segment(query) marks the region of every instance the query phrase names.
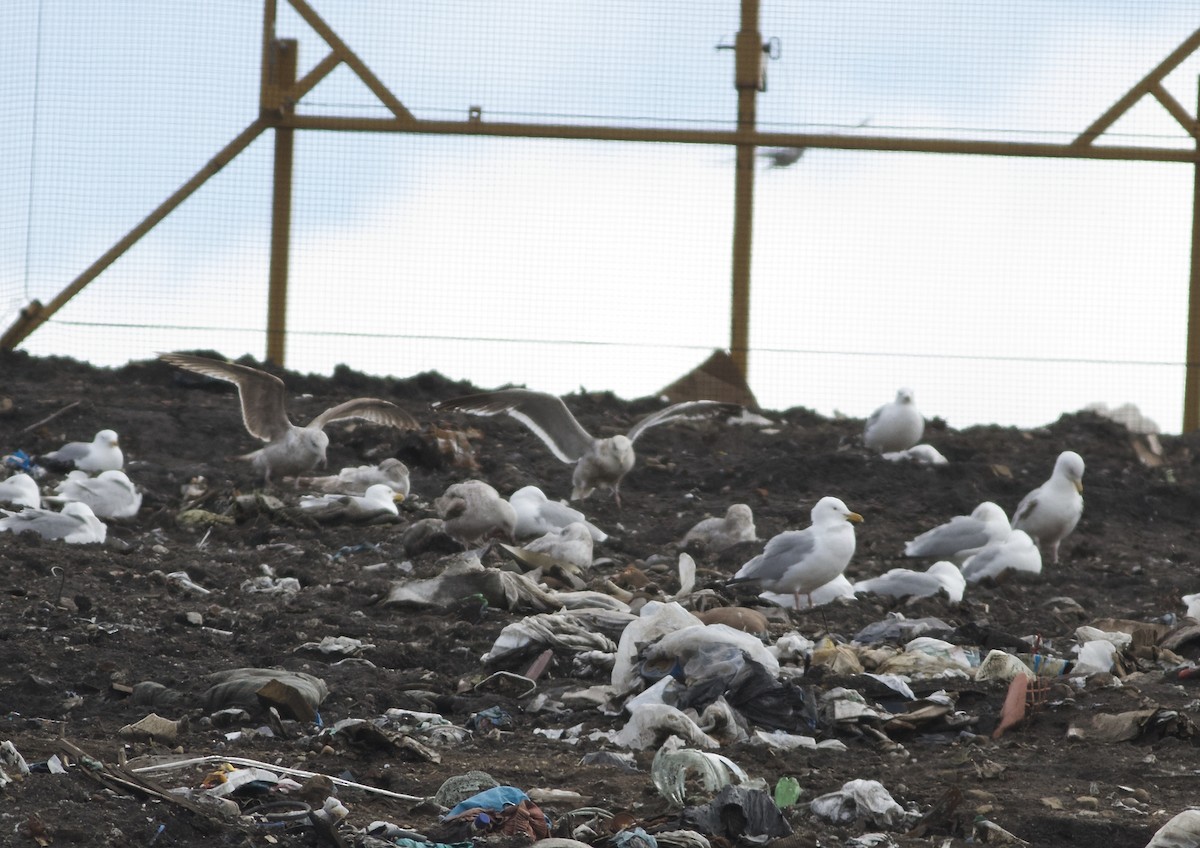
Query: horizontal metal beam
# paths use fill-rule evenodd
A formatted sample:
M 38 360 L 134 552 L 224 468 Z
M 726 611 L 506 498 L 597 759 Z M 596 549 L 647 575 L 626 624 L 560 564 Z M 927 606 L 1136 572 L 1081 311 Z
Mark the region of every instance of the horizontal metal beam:
M 473 120 L 457 121 L 420 120 L 412 122 L 386 118 L 372 118 L 296 115 L 280 119 L 276 125 L 300 129 L 359 132 L 399 132 L 427 134 L 555 139 L 585 139 L 609 141 L 736 145 L 751 144 L 762 147 L 789 147 L 1030 157 L 1199 163 L 1200 155 L 1197 150 L 1133 146 L 1060 144 L 979 140 L 959 140 L 769 132 L 746 133 L 733 130 L 638 128 L 586 125 L 506 123 Z

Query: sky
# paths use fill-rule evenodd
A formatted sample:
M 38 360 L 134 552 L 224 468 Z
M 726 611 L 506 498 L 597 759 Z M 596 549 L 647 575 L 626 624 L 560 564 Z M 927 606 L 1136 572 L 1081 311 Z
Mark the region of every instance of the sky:
M 1183 164 L 1076 161 L 813 149 L 792 167 L 757 171 L 749 381 L 762 405 L 863 417 L 906 385 L 924 413 L 959 427 L 982 423 L 1035 427 L 1091 403 L 1134 403 L 1169 433 L 1181 424 L 1193 173 Z M 653 394 L 728 343 L 734 152 L 718 146 L 309 132 L 296 139 L 287 366 L 327 374 L 337 364 L 400 377 L 431 369 L 487 387 L 514 383 L 557 393 L 608 389 L 628 398 Z M 0 326 L 31 298 L 50 299 L 244 128 L 257 113 L 261 5 L 239 2 L 18 0 L 6 7 L 0 47 Z M 763 2 L 761 32 L 782 46 L 758 102 L 761 128 L 783 131 L 1068 142 L 1200 26 L 1192 2 L 828 2 Z M 488 120 L 728 129 L 737 115 L 730 44 L 738 27 L 737 2 L 588 3 L 476 2 L 441 4 L 314 0 L 313 6 L 418 118 L 461 119 L 476 105 Z M 228 356 L 263 355 L 273 146 L 269 134 L 259 139 L 29 339 L 22 348 L 114 365 L 170 349 L 212 348 Z M 1192 140 L 1156 103 L 1144 103 L 1113 127 L 1106 143 L 1189 148 Z M 372 95 L 343 67 L 308 95 L 301 112 L 384 117 Z M 278 36 L 299 38 L 301 74 L 325 55 L 319 38 L 280 0 Z M 1200 58 L 1190 59 L 1166 80 L 1177 101 L 1194 109 Z

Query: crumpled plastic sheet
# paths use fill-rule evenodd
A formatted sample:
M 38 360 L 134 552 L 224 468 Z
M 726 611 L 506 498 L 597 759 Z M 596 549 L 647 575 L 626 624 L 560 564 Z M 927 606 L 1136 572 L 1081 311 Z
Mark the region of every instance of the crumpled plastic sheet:
M 1152 837 L 1146 848 L 1200 848 L 1200 810 L 1188 809 L 1177 814 L 1159 829 Z
M 789 681 L 782 682 L 764 666 L 742 654 L 737 664 L 712 662 L 696 663 L 716 652 L 702 650 L 684 669 L 689 676 L 689 687 L 679 695 L 677 703 L 682 708 L 705 707 L 720 698 L 747 721 L 756 726 L 792 731 L 817 729 L 819 721 L 818 707 L 812 691 Z M 691 684 L 691 676 L 703 673 L 696 665 L 714 670 L 728 676 L 716 676 Z
M 574 651 L 592 651 L 611 652 L 616 650 L 616 644 L 606 636 L 591 631 L 586 623 L 580 623 L 573 615 L 559 613 L 549 614 L 544 613 L 526 617 L 503 628 L 490 650 L 480 660 L 485 664 L 498 662 L 513 654 L 524 654 L 532 646 L 543 646 Z
M 705 805 L 685 808 L 680 816 L 684 824 L 709 835 L 760 843 L 792 834 L 792 829 L 770 795 L 762 790 L 730 785 L 723 788 L 714 799 Z
M 810 803 L 810 810 L 819 817 L 836 824 L 844 824 L 860 821 L 869 826 L 894 828 L 903 822 L 907 815 L 904 809 L 893 798 L 883 785 L 875 780 L 856 779 L 848 782 L 839 790 L 821 795 Z
M 689 774 L 698 779 L 708 794 L 730 785 L 736 780 L 740 785 L 748 780 L 748 775 L 733 761 L 723 755 L 683 747 L 684 743 L 678 737 L 672 736 L 660 748 L 654 758 L 651 768 L 651 779 L 661 795 L 674 806 L 683 806 Z
M 229 707 L 239 707 L 254 712 L 261 708 L 256 692 L 274 679 L 296 690 L 316 713 L 329 693 L 324 680 L 309 674 L 279 669 L 240 668 L 209 674 L 208 679 L 212 684 L 202 696 L 202 705 L 206 712 L 212 712 Z
M 682 666 L 710 645 L 733 646 L 742 650 L 750 659 L 759 664 L 773 677 L 779 674 L 779 661 L 767 650 L 758 637 L 722 624 L 704 625 L 698 624 L 670 632 L 644 650 L 643 655 L 647 662 L 661 664 L 664 659 L 674 657 Z
M 383 604 L 384 607 L 417 608 L 447 608 L 472 595 L 482 595 L 490 605 L 512 611 L 523 609 L 544 612 L 558 609 L 562 604 L 526 576 L 496 569 L 487 569 L 474 557 L 459 557 L 437 577 L 424 580 L 407 580 L 394 584 Z
M 625 726 L 612 737 L 612 741 L 624 748 L 644 750 L 655 746 L 660 738 L 668 734 L 680 736 L 688 745 L 711 749 L 720 747 L 719 742 L 707 734 L 685 713 L 670 705 L 652 703 L 642 705 L 633 710 Z
M 956 629 L 940 619 L 933 617 L 914 619 L 908 619 L 900 613 L 891 613 L 887 618 L 868 625 L 857 633 L 852 641 L 861 644 L 872 644 L 880 642 L 905 643 L 919 636 L 951 633 Z
M 677 603 L 664 603 L 650 601 L 641 608 L 639 617 L 630 623 L 621 634 L 611 676 L 611 685 L 621 694 L 640 688 L 641 679 L 638 668 L 639 645 L 644 645 L 659 637 L 679 629 L 703 626 L 692 614 Z

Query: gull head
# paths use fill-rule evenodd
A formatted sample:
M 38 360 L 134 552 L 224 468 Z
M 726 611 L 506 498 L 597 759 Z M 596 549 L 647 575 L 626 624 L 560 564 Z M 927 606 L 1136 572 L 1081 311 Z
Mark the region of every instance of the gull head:
M 1065 478 L 1072 483 L 1078 492 L 1082 493 L 1083 489 L 1082 480 L 1085 468 L 1084 461 L 1080 455 L 1073 451 L 1064 451 L 1058 457 L 1055 464 L 1054 474 Z
M 854 523 L 860 523 L 864 520 L 860 514 L 851 511 L 839 498 L 827 496 L 820 499 L 811 511 L 812 523 L 826 525 L 839 523 L 843 521 Z
M 110 447 L 116 447 L 119 443 L 117 433 L 110 429 L 105 429 L 96 433 L 93 443 L 97 445 L 102 445 Z

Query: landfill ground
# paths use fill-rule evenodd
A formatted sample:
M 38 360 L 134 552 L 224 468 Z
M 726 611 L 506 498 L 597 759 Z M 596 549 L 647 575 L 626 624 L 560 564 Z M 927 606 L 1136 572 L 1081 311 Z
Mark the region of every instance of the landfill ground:
M 350 813 L 335 831 L 259 827 L 164 798 L 167 789 L 198 786 L 215 764 L 156 773 L 141 784 L 115 780 L 150 755 L 239 757 L 336 777 L 407 796 L 430 797 L 451 776 L 482 769 L 506 786 L 577 791 L 583 798 L 541 804 L 556 823 L 577 806 L 623 813 L 649 831 L 675 829 L 678 816 L 650 782 L 653 749 L 634 752 L 639 772 L 579 763 L 584 754 L 617 746 L 587 739 L 589 731 L 619 729 L 625 718 L 582 707 L 554 709 L 565 693 L 609 681 L 605 672 L 579 680 L 569 652 L 559 650 L 536 684 L 543 710 L 509 687 L 477 684 L 497 669 L 524 673 L 538 651 L 499 669 L 480 664 L 503 627 L 526 614 L 468 602 L 445 611 L 398 610 L 381 604 L 396 580 L 437 575 L 442 551 L 407 556 L 399 540 L 407 523 L 433 515 L 432 501 L 452 482 L 479 476 L 504 494 L 537 483 L 554 499 L 569 494 L 571 472 L 516 420 L 438 413 L 430 403 L 473 389 L 431 373 L 402 379 L 368 377 L 341 368 L 330 378 L 286 374 L 293 420 L 305 421 L 332 404 L 364 394 L 393 400 L 427 427 L 413 434 L 357 423 L 330 426 L 329 469 L 400 457 L 412 470 L 412 492 L 396 525 L 324 526 L 234 500 L 262 489 L 248 465 L 233 458 L 257 445 L 243 429 L 233 387 L 203 384 L 158 361 L 109 370 L 17 353 L 0 355 L 0 448 L 39 454 L 109 427 L 119 432 L 128 474 L 146 496 L 136 519 L 109 522 L 108 543 L 99 547 L 0 534 L 0 732 L 31 765 L 59 756 L 66 774 L 35 771 L 0 789 L 0 845 L 226 846 L 359 844 L 356 831 L 379 819 L 432 836 L 439 821 L 435 807 L 350 787 L 336 793 Z M 1034 431 L 991 426 L 954 430 L 932 417 L 924 437 L 950 460 L 944 467 L 892 464 L 863 450 L 860 419 L 832 420 L 797 409 L 766 413 L 770 429 L 688 421 L 649 430 L 637 443 L 638 463 L 622 485 L 623 509 L 602 491 L 581 504 L 589 519 L 612 534 L 596 551 L 593 586 L 638 565 L 650 576 L 639 596 L 660 599 L 677 591 L 677 540 L 698 520 L 740 501 L 753 507 L 760 539 L 808 525 L 808 509 L 822 495 L 835 495 L 864 517 L 848 576 L 853 580 L 916 564 L 901 557 L 904 540 L 990 499 L 1010 513 L 1024 494 L 1047 478 L 1060 450 L 1076 450 L 1086 461 L 1084 518 L 1040 578 L 969 587 L 960 605 L 939 597 L 909 602 L 865 596 L 774 619 L 770 641 L 790 631 L 845 640 L 891 613 L 939 617 L 954 628 L 947 640 L 1020 651 L 1020 637 L 1041 636 L 1046 655 L 1069 658 L 1076 627 L 1110 618 L 1160 624 L 1158 634 L 1190 624 L 1181 597 L 1199 589 L 1197 436 L 1162 436 L 1160 457 L 1136 445 L 1124 427 L 1092 414 L 1069 414 Z M 1177 680 L 1169 672 L 1200 654 L 1200 643 L 1183 637 L 1167 652 L 1154 638 L 1123 657 L 1116 674 L 1049 683 L 1023 723 L 992 739 L 1008 684 L 960 679 L 914 682 L 918 695 L 946 688 L 968 722 L 882 727 L 878 721 L 811 735 L 842 740 L 846 750 L 779 750 L 743 742 L 719 751 L 771 788 L 785 775 L 799 780 L 800 801 L 783 812 L 794 831 L 779 846 L 840 846 L 865 833 L 886 830 L 896 846 L 960 846 L 983 840 L 982 822 L 990 822 L 1030 845 L 1142 848 L 1161 824 L 1200 799 L 1196 726 L 1200 679 Z M 454 744 L 433 747 L 436 763 L 408 749 L 319 736 L 314 724 L 270 721 L 264 712 L 220 728 L 200 709 L 206 674 L 241 667 L 274 667 L 316 674 L 329 686 L 319 713 L 326 728 L 346 718 L 375 719 L 391 707 L 438 712 L 460 727 L 486 707 L 499 706 L 513 718 L 508 729 L 479 729 Z M 916 828 L 831 823 L 813 816 L 808 802 L 856 778 L 878 780 L 904 807 L 929 816 Z M 582 393 L 565 399 L 587 429 L 601 436 L 623 431 L 662 402 Z M 1068 727 L 1135 710 L 1147 710 L 1127 741 L 1069 740 Z M 177 522 L 185 484 L 202 475 L 208 483 L 202 507 L 233 522 L 183 528 Z M 716 557 L 697 554 L 698 590 L 720 586 L 762 543 Z M 118 731 L 154 712 L 185 722 L 174 745 L 121 737 Z M 454 467 L 429 434 L 429 425 L 467 432 L 479 471 Z M 349 636 L 370 644 L 360 659 L 338 664 L 299 647 L 327 636 Z M 296 595 L 249 594 L 240 587 L 265 567 L 302 584 Z M 129 689 L 153 680 L 181 694 L 169 710 L 137 703 Z M 819 692 L 862 682 L 813 669 L 798 682 Z M 583 725 L 574 745 L 535 733 Z M 180 570 L 210 594 L 198 594 L 165 577 Z M 296 490 L 282 485 L 270 493 L 293 504 Z M 689 784 L 689 804 L 708 800 L 699 785 Z M 494 550 L 484 564 L 510 563 Z

